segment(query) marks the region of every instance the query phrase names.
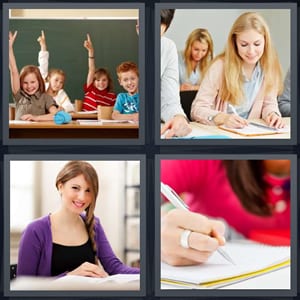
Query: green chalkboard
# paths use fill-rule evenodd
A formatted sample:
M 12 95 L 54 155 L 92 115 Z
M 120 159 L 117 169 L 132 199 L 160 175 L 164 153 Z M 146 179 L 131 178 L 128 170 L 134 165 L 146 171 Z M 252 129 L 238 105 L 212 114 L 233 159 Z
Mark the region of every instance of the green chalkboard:
M 88 32 L 90 34 L 95 50 L 95 59 L 96 67 L 105 67 L 110 71 L 114 84 L 114 91 L 117 93 L 124 91 L 117 81 L 116 68 L 121 62 L 130 60 L 138 64 L 138 38 L 135 27 L 136 20 L 29 20 L 11 19 L 9 22 L 10 31 L 19 31 L 14 46 L 15 54 L 19 70 L 25 65 L 32 64 L 37 65 L 40 46 L 36 39 L 40 36 L 42 29 L 45 32 L 48 50 L 50 54 L 49 64 L 49 68 L 60 68 L 64 70 L 66 74 L 65 89 L 72 101 L 83 98 L 83 85 L 86 81 L 88 66 L 87 50 L 83 46 L 84 41 Z

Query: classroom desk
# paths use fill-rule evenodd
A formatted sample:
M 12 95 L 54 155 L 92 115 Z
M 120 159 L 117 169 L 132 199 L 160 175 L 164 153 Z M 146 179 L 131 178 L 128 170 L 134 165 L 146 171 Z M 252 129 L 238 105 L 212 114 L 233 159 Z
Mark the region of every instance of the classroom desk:
M 218 136 L 226 136 L 233 139 L 289 139 L 291 138 L 290 131 L 286 133 L 282 133 L 267 135 L 245 136 L 227 131 L 221 129 L 216 126 L 210 125 L 206 125 L 196 122 L 190 122 L 190 126 L 192 127 L 192 132 L 188 135 L 192 137 L 197 137 L 197 136 L 205 138 L 205 136 Z M 285 125 L 286 123 L 287 128 L 290 128 L 290 117 L 286 117 L 284 118 L 283 118 Z M 262 120 L 258 120 L 256 119 L 251 121 L 253 121 L 259 122 L 262 122 Z
M 273 290 L 280 289 L 290 289 L 290 281 L 291 283 L 290 276 L 291 270 L 290 266 L 284 268 L 273 271 L 259 276 L 250 278 L 242 281 L 229 284 L 223 287 L 217 288 L 220 289 L 254 289 L 252 290 L 261 289 L 268 289 Z M 182 287 L 169 284 L 161 283 L 161 290 L 168 289 L 193 289 L 190 287 Z M 204 289 L 206 288 L 201 288 Z
M 60 125 L 56 125 L 53 121 L 17 123 L 13 121 L 10 121 L 9 126 L 9 137 L 12 138 L 71 138 L 79 139 L 80 138 L 99 138 L 101 139 L 106 138 L 110 139 L 111 138 L 138 138 L 139 128 L 139 124 L 127 123 L 118 123 L 96 124 L 80 124 L 73 120 L 71 123 Z

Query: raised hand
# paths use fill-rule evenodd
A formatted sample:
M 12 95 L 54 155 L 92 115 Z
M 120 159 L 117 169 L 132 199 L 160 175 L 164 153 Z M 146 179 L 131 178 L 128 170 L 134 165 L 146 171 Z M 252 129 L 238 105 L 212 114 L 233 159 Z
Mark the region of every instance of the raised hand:
M 42 29 L 41 34 L 38 38 L 37 40 L 40 44 L 41 48 L 42 51 L 46 51 L 47 50 L 46 47 L 46 38 L 43 30 Z
M 15 41 L 17 35 L 17 31 L 16 30 L 13 34 L 10 30 L 9 33 L 9 47 L 12 48 Z
M 84 42 L 84 46 L 87 50 L 91 51 L 92 50 L 93 52 L 93 45 L 89 34 L 87 34 L 87 38 Z

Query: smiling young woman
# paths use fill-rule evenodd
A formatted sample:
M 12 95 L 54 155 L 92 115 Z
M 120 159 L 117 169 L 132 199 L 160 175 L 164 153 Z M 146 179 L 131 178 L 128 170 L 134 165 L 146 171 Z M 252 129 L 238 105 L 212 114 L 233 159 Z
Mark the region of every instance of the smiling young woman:
M 97 173 L 91 164 L 83 161 L 69 161 L 58 174 L 56 180 L 56 186 L 61 198 L 61 206 L 55 212 L 31 222 L 24 231 L 20 242 L 18 259 L 17 276 L 54 276 L 77 275 L 93 277 L 105 277 L 109 275 L 127 273 L 139 273 L 139 269 L 126 266 L 116 257 L 108 241 L 98 218 L 94 216 L 94 212 L 99 186 Z

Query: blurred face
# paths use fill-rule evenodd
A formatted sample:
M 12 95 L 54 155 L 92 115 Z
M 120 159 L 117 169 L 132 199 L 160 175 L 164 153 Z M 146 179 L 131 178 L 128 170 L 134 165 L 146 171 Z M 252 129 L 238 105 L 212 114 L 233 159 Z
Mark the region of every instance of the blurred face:
M 37 78 L 35 74 L 33 73 L 28 73 L 24 78 L 22 85 L 22 90 L 29 95 L 32 95 L 36 93 L 39 89 L 39 83 Z
M 49 81 L 49 85 L 52 90 L 56 92 L 57 92 L 63 88 L 64 82 L 64 76 L 60 74 L 56 73 L 55 73 L 50 77 Z
M 65 208 L 74 213 L 79 214 L 85 210 L 91 203 L 93 199 L 93 195 L 91 187 L 89 183 L 85 179 L 82 174 L 71 179 L 65 183 L 59 185 L 59 192 L 61 193 L 63 205 Z
M 139 79 L 137 75 L 134 71 L 129 70 L 128 72 L 124 72 L 120 74 L 119 81 L 120 85 L 131 95 L 137 93 L 138 89 L 138 83 Z
M 264 52 L 264 48 L 265 42 L 264 36 L 253 29 L 251 29 L 243 32 L 237 35 L 236 42 L 236 44 L 239 56 L 241 57 L 245 65 L 254 66 L 259 60 L 262 56 Z
M 278 176 L 286 176 L 290 175 L 290 160 L 264 160 L 263 164 L 267 172 Z
M 204 57 L 207 55 L 208 48 L 208 44 L 204 41 L 202 42 L 198 41 L 194 41 L 192 44 L 191 49 L 191 57 L 194 61 L 198 62 Z
M 105 90 L 108 86 L 109 81 L 108 80 L 107 76 L 103 75 L 98 78 L 94 80 L 94 85 L 97 89 L 101 91 Z

